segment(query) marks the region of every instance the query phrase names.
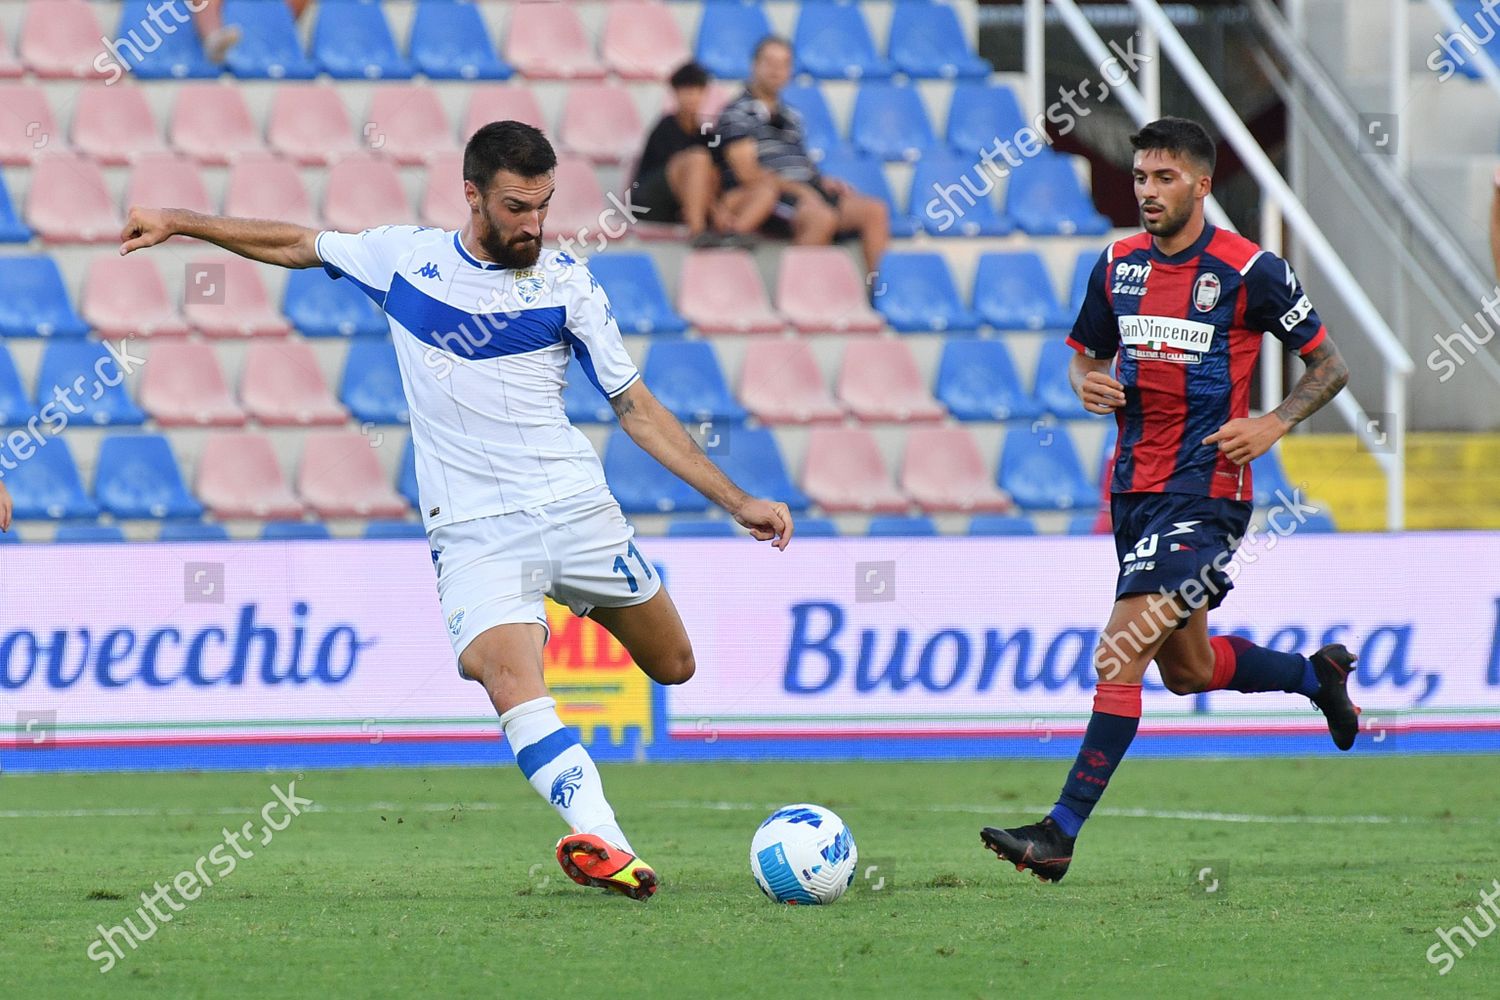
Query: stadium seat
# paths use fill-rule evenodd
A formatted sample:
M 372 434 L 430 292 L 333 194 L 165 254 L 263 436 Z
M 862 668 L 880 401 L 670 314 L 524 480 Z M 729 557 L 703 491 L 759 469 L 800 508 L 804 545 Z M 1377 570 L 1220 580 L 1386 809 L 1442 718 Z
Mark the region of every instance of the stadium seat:
M 828 150 L 818 165 L 821 174 L 843 179 L 861 193 L 884 201 L 887 206 L 891 236 L 898 238 L 912 237 L 917 228 L 910 213 L 899 208 L 885 176 L 885 169 L 882 161 L 843 150 Z
M 146 415 L 130 398 L 123 383 L 124 374 L 115 358 L 100 342 L 92 340 L 52 340 L 47 346 L 41 358 L 37 382 L 37 397 L 43 403 L 53 399 L 58 390 L 66 391 L 72 402 L 73 422 L 86 425 L 138 425 L 145 422 Z
M 689 325 L 672 307 L 653 260 L 649 253 L 603 253 L 589 261 L 589 269 L 608 297 L 620 330 L 625 334 L 672 335 L 685 332 Z
M 878 79 L 890 77 L 893 68 L 891 63 L 878 55 L 859 5 L 841 5 L 808 3 L 801 6 L 793 38 L 796 66 L 796 72 L 822 79 Z
M 257 264 L 240 257 L 220 257 L 195 260 L 186 264 L 183 315 L 191 327 L 206 336 L 224 338 L 286 335 L 291 328 L 271 304 Z
M 884 320 L 868 304 L 869 284 L 862 279 L 851 257 L 841 247 L 793 246 L 782 251 L 778 267 L 776 309 L 801 333 L 833 332 L 876 332 L 884 328 Z
M 1007 433 L 999 466 L 997 482 L 1022 509 L 1050 509 L 1067 510 L 1095 504 L 1097 494 L 1082 472 L 1070 437 L 1063 426 L 1045 424 L 1034 428 L 1012 427 Z
M 970 49 L 954 10 L 945 4 L 897 3 L 894 7 L 890 31 L 889 55 L 898 70 L 914 78 L 942 78 L 987 77 L 993 69 L 989 62 L 976 56 Z
M 928 516 L 882 516 L 872 518 L 867 525 L 867 536 L 872 537 L 934 537 L 939 535 L 938 528 Z
M 357 149 L 353 128 L 339 92 L 334 86 L 322 84 L 309 85 L 285 84 L 277 88 L 272 98 L 267 129 L 268 146 L 305 166 L 329 164 L 340 157 Z
M 822 538 L 834 538 L 839 537 L 840 533 L 834 520 L 822 517 L 809 517 L 796 520 L 794 525 L 795 537 L 799 539 Z
M 25 69 L 11 46 L 8 36 L 4 28 L 0 26 L 0 79 L 18 78 L 24 75 Z
M 0 108 L 6 109 L 6 113 L 0 116 L 0 164 L 23 166 L 27 165 L 49 148 L 61 145 L 61 135 L 43 88 L 37 84 L 18 82 L 0 82 Z
M 857 418 L 867 421 L 915 422 L 941 419 L 946 412 L 930 395 L 909 346 L 903 340 L 887 337 L 852 338 L 846 342 L 836 387 L 836 396 Z
M 758 270 L 750 253 L 740 249 L 708 249 L 692 251 L 685 260 L 680 273 L 678 305 L 680 313 L 691 323 L 705 333 L 756 333 L 779 332 L 785 328 L 783 320 L 772 311 Z
M 873 433 L 866 428 L 816 427 L 809 434 L 802 478 L 803 490 L 815 501 L 829 512 L 904 512 L 909 503 L 894 485 Z
M 324 517 L 401 518 L 408 509 L 405 500 L 391 488 L 368 436 L 355 431 L 334 431 L 310 432 L 305 438 L 297 475 L 297 492 L 315 512 Z
M 619 85 L 604 83 L 579 83 L 570 87 L 564 101 L 559 128 L 559 137 L 563 147 L 596 163 L 618 164 L 638 154 L 642 135 L 646 133 L 629 92 Z
M 1094 247 L 1080 251 L 1075 264 L 1070 284 L 1069 300 L 1066 309 L 1076 317 L 1082 306 L 1090 276 L 1101 255 L 1101 248 Z
M 275 219 L 317 229 L 323 228 L 322 221 L 315 209 L 302 180 L 301 173 L 293 161 L 271 152 L 256 150 L 245 152 L 235 159 L 229 171 L 225 196 L 225 214 L 238 217 Z
M 607 481 L 625 513 L 700 513 L 708 509 L 708 501 L 694 489 L 667 470 L 636 444 L 623 430 L 615 429 L 610 433 L 605 449 L 603 465 Z
M 303 339 L 291 339 L 256 342 L 249 347 L 240 379 L 239 395 L 246 412 L 266 426 L 297 426 L 342 424 L 347 418 L 347 412 L 332 396 L 312 348 Z
M 675 518 L 668 523 L 666 537 L 689 538 L 733 538 L 741 533 L 734 523 L 724 519 L 695 518 L 691 519 Z
M 126 540 L 121 528 L 115 525 L 95 524 L 62 524 L 57 529 L 52 541 L 62 544 L 109 544 L 122 543 Z
M 462 150 L 438 154 L 430 161 L 422 183 L 423 193 L 419 211 L 420 224 L 445 229 L 461 228 L 469 219 L 471 212 L 465 196 L 462 175 Z
M 1015 227 L 1014 221 L 995 207 L 993 179 L 981 172 L 981 165 L 965 158 L 934 150 L 918 162 L 913 172 L 909 200 L 910 211 L 915 221 L 930 235 L 960 237 L 1002 236 L 1011 233 Z
M 101 442 L 95 473 L 95 497 L 103 509 L 117 518 L 199 518 L 205 509 L 187 490 L 167 438 L 159 434 L 110 436 Z
M 559 155 L 555 175 L 556 185 L 546 223 L 551 239 L 566 248 L 569 244 L 563 240 L 576 241 L 580 248 L 577 252 L 594 253 L 603 249 L 605 239 L 625 235 L 626 227 L 622 220 L 613 215 L 606 216 L 607 204 L 605 193 L 591 164 L 583 157 L 565 153 Z
M 146 154 L 163 152 L 166 148 L 146 98 L 145 87 L 123 82 L 113 87 L 102 83 L 85 84 L 79 89 L 71 126 L 71 140 L 74 147 L 104 165 L 119 165 L 129 163 Z
M 505 47 L 505 57 L 523 76 L 533 79 L 597 79 L 605 76 L 604 67 L 594 51 L 591 38 L 573 5 L 556 3 L 522 3 L 512 7 Z
M 695 46 L 696 61 L 703 65 L 711 75 L 721 80 L 743 80 L 748 77 L 753 48 L 760 39 L 772 33 L 772 28 L 762 7 L 757 3 L 705 3 L 703 8 Z
M 259 538 L 266 541 L 279 541 L 330 540 L 332 536 L 326 525 L 321 522 L 310 522 L 294 520 L 268 521 L 263 525 Z
M 878 277 L 875 281 L 875 308 L 884 315 L 888 324 L 899 332 L 939 332 L 972 331 L 980 326 L 980 318 L 961 303 L 951 275 L 942 256 L 932 252 L 889 252 L 882 259 Z
M 730 430 L 727 444 L 712 455 L 713 459 L 730 478 L 753 496 L 766 497 L 786 503 L 792 511 L 806 510 L 811 501 L 791 480 L 773 432 L 767 428 L 734 427 Z
M 389 338 L 362 338 L 351 343 L 346 359 L 338 397 L 357 421 L 379 424 L 404 424 L 410 420 L 394 345 Z
M 258 432 L 222 432 L 206 438 L 198 464 L 194 492 L 218 518 L 292 519 L 301 517 L 305 508 L 288 487 L 269 437 Z
M 16 463 L 16 468 L 7 471 L 4 481 L 13 499 L 13 516 L 17 519 L 52 519 L 95 518 L 99 512 L 98 506 L 85 492 L 69 446 L 64 436 L 49 437 L 24 461 Z
M 1454 54 L 1466 57 L 1459 59 L 1451 59 L 1459 73 L 1470 79 L 1480 79 L 1482 75 L 1479 66 L 1479 60 L 1471 54 L 1465 42 L 1477 43 L 1477 47 L 1486 51 L 1492 60 L 1500 65 L 1500 35 L 1489 28 L 1481 0 L 1456 0 L 1453 4 L 1459 23 L 1466 26 L 1466 31 L 1448 36 L 1456 39 L 1458 46 Z
M 319 5 L 312 38 L 311 54 L 325 73 L 336 79 L 409 79 L 413 72 L 411 64 L 398 53 L 394 39 L 380 3 L 326 3 Z
M 101 40 L 108 38 L 95 16 L 93 5 L 83 0 L 49 0 L 27 4 L 17 41 L 20 60 L 31 73 L 44 79 L 91 79 L 106 76 L 93 64 L 101 51 Z
M 600 46 L 603 61 L 614 74 L 625 80 L 661 81 L 667 79 L 672 72 L 691 58 L 691 53 L 674 16 L 666 5 L 658 2 L 616 2 L 608 5 Z
M 167 521 L 162 523 L 157 541 L 166 542 L 226 542 L 231 540 L 227 530 L 222 524 L 197 521 Z
M 403 188 L 399 171 L 392 160 L 373 152 L 355 152 L 337 161 L 328 171 L 323 215 L 329 229 L 353 233 L 383 225 L 409 223 L 412 213 Z
M 286 317 L 299 332 L 308 337 L 382 337 L 390 331 L 387 320 L 380 308 L 354 283 L 348 280 L 331 278 L 322 268 L 291 270 L 287 276 L 282 309 Z
M 969 520 L 968 534 L 972 536 L 1032 536 L 1037 534 L 1035 525 L 1028 517 L 1021 515 L 976 515 Z
M 684 422 L 741 423 L 748 414 L 729 391 L 711 344 L 702 340 L 665 340 L 654 343 L 647 354 L 642 374 L 647 384 L 651 386 L 662 405 Z
M 1054 336 L 1044 341 L 1038 359 L 1033 391 L 1033 397 L 1044 410 L 1061 419 L 1091 417 L 1073 390 L 1068 372 L 1074 351 L 1061 336 Z
M 30 394 L 22 382 L 9 350 L 0 343 L 0 427 L 23 426 L 31 416 L 35 414 L 36 408 Z
M 126 206 L 152 206 L 167 205 L 204 214 L 214 214 L 216 209 L 202 178 L 199 165 L 190 158 L 175 152 L 155 152 L 141 155 L 131 170 L 125 201 Z M 172 237 L 179 242 L 185 241 L 186 237 Z
M 439 100 L 437 89 L 427 84 L 389 84 L 375 89 L 366 119 L 366 139 L 371 148 L 405 166 L 425 164 L 435 155 L 457 149 L 451 125 Z M 465 4 L 436 4 L 437 8 L 474 9 Z M 435 5 L 422 3 L 418 10 L 418 17 Z
M 1071 326 L 1073 317 L 1058 304 L 1046 266 L 1034 251 L 988 252 L 980 257 L 974 284 L 974 308 L 988 325 L 1001 330 L 1026 330 L 1065 329 Z
M 507 84 L 481 84 L 469 88 L 469 97 L 459 141 L 462 145 L 482 126 L 494 121 L 514 120 L 529 124 L 546 131 L 549 127 L 533 89 L 517 83 Z
M 422 523 L 415 521 L 393 520 L 371 520 L 366 524 L 363 538 L 369 539 L 426 539 L 426 533 Z M 437 4 L 424 4 L 425 7 L 442 6 Z
M 1022 114 L 1015 92 L 1009 86 L 967 80 L 954 85 L 947 116 L 946 141 L 955 154 L 969 159 L 970 163 L 977 163 L 982 153 L 993 148 L 997 139 L 1010 140 L 1029 124 Z
M 870 81 L 862 84 L 855 99 L 850 137 L 856 151 L 885 160 L 917 160 L 936 143 L 917 88 L 912 86 L 881 81 Z
M 123 222 L 100 167 L 92 160 L 80 154 L 53 151 L 35 160 L 26 212 L 27 222 L 43 241 L 63 243 L 117 243 Z
M 1092 512 L 1071 515 L 1066 523 L 1065 534 L 1072 536 L 1082 536 L 1091 535 L 1096 533 L 1097 512 Z
M 575 356 L 570 358 L 566 374 L 566 383 L 562 395 L 565 413 L 572 423 L 610 423 L 616 419 L 612 405 L 590 381 Z
M 409 436 L 403 449 L 398 480 L 398 493 L 414 508 L 419 508 L 419 498 L 415 467 L 414 443 Z
M 84 337 L 88 332 L 88 325 L 73 309 L 56 262 L 50 256 L 0 256 L 0 337 Z
M 901 488 L 922 508 L 929 511 L 956 511 L 1005 512 L 1012 508 L 1009 498 L 992 484 L 988 468 L 972 435 L 963 427 L 911 428 L 907 434 L 900 477 Z
M 805 142 L 811 156 L 820 163 L 831 152 L 848 154 L 848 145 L 840 135 L 820 86 L 816 85 L 793 85 L 786 86 L 780 95 L 782 103 L 798 112 L 802 116 Z
M 164 427 L 183 426 L 241 426 L 245 421 L 245 415 L 231 395 L 216 353 L 211 345 L 199 342 L 169 340 L 153 343 L 148 362 L 142 369 L 139 393 L 141 404 L 157 423 Z
M 1040 415 L 1041 408 L 1023 387 L 1005 343 L 1001 340 L 954 337 L 945 341 L 936 379 L 936 396 L 956 419 L 967 421 L 982 421 L 1032 419 Z
M 207 60 L 196 30 L 160 31 L 153 22 L 153 11 L 159 19 L 164 8 L 160 0 L 127 0 L 112 38 L 116 41 L 106 49 L 113 57 L 108 64 L 130 72 L 139 79 L 181 80 L 214 78 L 221 75 L 222 68 Z M 97 58 L 100 34 L 93 37 L 91 58 Z M 189 13 L 183 5 L 176 8 L 173 15 Z
M 1284 506 L 1291 507 L 1296 496 L 1296 487 L 1290 481 L 1281 462 L 1279 448 L 1274 448 L 1250 463 L 1250 473 L 1254 505 L 1259 507 Z
M 240 26 L 241 38 L 227 53 L 225 65 L 239 79 L 309 80 L 318 75 L 319 67 L 304 51 L 298 35 L 297 27 L 286 3 L 261 0 L 226 0 L 223 13 L 223 24 Z
M 176 88 L 172 115 L 168 130 L 172 147 L 204 164 L 221 165 L 233 162 L 240 156 L 263 149 L 263 141 L 240 88 L 212 83 L 181 84 Z
M 29 227 L 23 223 L 15 210 L 7 187 L 2 178 L 0 178 L 0 243 L 28 243 L 33 235 Z
M 841 420 L 843 409 L 832 397 L 810 346 L 804 340 L 776 338 L 747 344 L 740 372 L 739 397 L 759 421 L 767 423 L 813 423 Z
M 1296 530 L 1305 533 L 1334 533 L 1338 531 L 1335 520 L 1325 509 L 1310 513 L 1304 513 L 1300 515 L 1301 519 Z
M 1073 167 L 1071 156 L 1044 151 L 1011 170 L 1005 194 L 1006 212 L 1022 230 L 1032 235 L 1100 235 L 1110 229 L 1109 220 L 1094 208 L 1091 195 L 1085 191 Z
M 477 4 L 425 2 L 418 4 L 410 36 L 410 57 L 417 70 L 431 79 L 478 80 L 507 80 L 513 73 L 512 68 L 497 56 Z

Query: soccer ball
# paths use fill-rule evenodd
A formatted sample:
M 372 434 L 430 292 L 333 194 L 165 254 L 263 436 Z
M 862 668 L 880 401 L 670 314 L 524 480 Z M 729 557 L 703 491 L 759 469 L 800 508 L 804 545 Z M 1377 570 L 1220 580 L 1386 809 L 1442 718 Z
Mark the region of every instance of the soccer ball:
M 752 875 L 762 892 L 775 902 L 790 904 L 828 904 L 838 899 L 853 881 L 857 865 L 857 850 L 849 829 L 835 813 L 821 806 L 806 803 L 789 805 L 776 810 L 761 824 L 752 840 L 750 858 Z

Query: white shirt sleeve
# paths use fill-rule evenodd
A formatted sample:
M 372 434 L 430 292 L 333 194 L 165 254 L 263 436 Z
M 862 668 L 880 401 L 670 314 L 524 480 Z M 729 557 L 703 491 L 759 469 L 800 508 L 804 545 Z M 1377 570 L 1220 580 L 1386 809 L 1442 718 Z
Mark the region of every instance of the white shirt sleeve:
M 566 291 L 564 336 L 588 378 L 606 398 L 614 398 L 641 377 L 626 349 L 606 293 L 583 263 L 572 263 L 561 280 Z
M 315 249 L 327 272 L 333 278 L 346 277 L 353 281 L 378 304 L 383 303 L 401 254 L 410 248 L 414 234 L 424 231 L 423 227 L 391 225 L 365 230 L 359 233 L 345 233 L 334 231 L 322 231 L 316 239 Z

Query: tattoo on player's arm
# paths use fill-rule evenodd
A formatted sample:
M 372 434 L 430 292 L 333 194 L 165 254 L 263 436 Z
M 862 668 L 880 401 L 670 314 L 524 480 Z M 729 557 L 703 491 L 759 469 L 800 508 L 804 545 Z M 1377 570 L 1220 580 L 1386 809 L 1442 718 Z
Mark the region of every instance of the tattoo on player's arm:
M 1273 412 L 1292 427 L 1320 409 L 1344 387 L 1348 379 L 1348 367 L 1333 342 L 1327 338 L 1304 358 L 1307 368 L 1288 396 Z
M 611 398 L 611 404 L 618 418 L 623 422 L 625 418 L 636 410 L 636 405 L 629 392 L 625 392 Z

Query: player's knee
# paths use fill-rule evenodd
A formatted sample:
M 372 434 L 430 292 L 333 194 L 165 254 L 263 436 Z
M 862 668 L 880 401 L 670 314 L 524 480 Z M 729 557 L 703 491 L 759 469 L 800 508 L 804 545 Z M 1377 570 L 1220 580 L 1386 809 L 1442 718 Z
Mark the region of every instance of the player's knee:
M 689 645 L 685 644 L 659 659 L 653 674 L 655 680 L 664 685 L 676 685 L 685 683 L 692 678 L 696 670 L 696 664 L 693 652 Z
M 1201 693 L 1207 690 L 1211 679 L 1211 669 L 1207 671 L 1196 669 L 1190 664 L 1163 664 L 1158 661 L 1163 684 L 1169 692 L 1181 696 Z

